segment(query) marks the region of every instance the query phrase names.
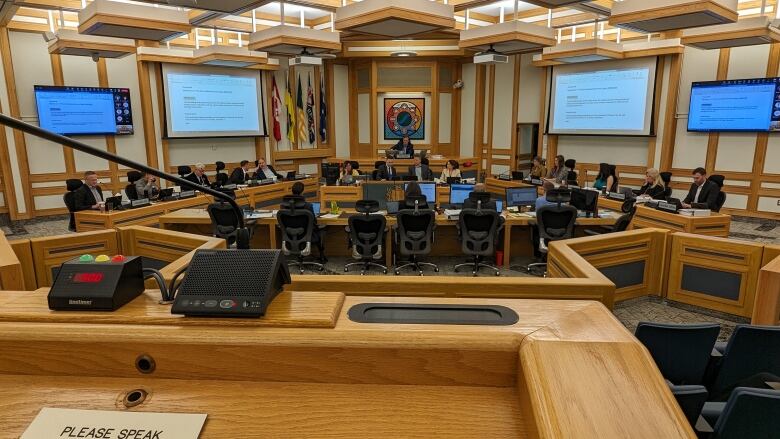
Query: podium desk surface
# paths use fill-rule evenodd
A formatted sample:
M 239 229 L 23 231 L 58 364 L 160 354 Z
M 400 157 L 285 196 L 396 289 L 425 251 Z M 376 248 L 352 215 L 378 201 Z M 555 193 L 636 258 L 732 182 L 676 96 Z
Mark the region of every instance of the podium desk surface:
M 192 318 L 169 315 L 169 306 L 157 304 L 157 293 L 151 290 L 117 312 L 52 312 L 47 309 L 45 289 L 34 292 L 4 292 L 0 297 L 0 423 L 3 427 L 0 437 L 19 437 L 42 407 L 208 414 L 201 438 L 321 437 L 574 438 L 695 438 L 694 434 L 645 348 L 600 303 L 588 301 L 543 300 L 345 297 L 339 293 L 285 291 L 268 310 L 269 325 L 261 319 L 222 319 Z M 517 312 L 518 322 L 509 326 L 368 324 L 351 321 L 346 313 L 355 304 L 388 302 L 422 304 L 503 305 Z M 134 388 L 148 392 L 142 403 L 127 409 L 121 401 Z M 138 358 L 152 359 L 153 368 L 140 369 Z

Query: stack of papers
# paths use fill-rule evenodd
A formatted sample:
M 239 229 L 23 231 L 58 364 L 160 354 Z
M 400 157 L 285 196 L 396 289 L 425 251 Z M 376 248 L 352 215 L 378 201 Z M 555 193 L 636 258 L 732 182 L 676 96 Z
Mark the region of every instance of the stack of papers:
M 320 218 L 327 219 L 335 219 L 340 217 L 340 214 L 336 214 L 328 213 L 326 214 L 324 214 L 320 215 Z

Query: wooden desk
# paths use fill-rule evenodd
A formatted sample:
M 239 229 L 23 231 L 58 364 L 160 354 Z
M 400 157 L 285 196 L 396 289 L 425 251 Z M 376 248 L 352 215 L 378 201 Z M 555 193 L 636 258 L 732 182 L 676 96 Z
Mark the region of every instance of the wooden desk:
M 665 212 L 646 207 L 640 204 L 628 229 L 649 228 L 660 228 L 678 232 L 684 232 L 710 236 L 723 237 L 729 237 L 730 223 L 731 219 L 730 215 L 716 212 L 711 212 L 710 216 L 690 216 Z M 623 202 L 600 197 L 598 202 L 598 206 L 619 211 Z
M 507 188 L 530 187 L 538 187 L 533 185 L 517 180 L 508 181 L 490 177 L 485 179 L 485 184 L 487 191 L 499 197 L 502 201 L 505 197 L 505 192 Z
M 181 209 L 201 207 L 202 208 L 213 202 L 213 197 L 200 193 L 196 197 L 187 199 L 164 202 L 156 202 L 149 206 L 133 209 L 120 210 L 102 213 L 98 211 L 89 210 L 75 213 L 77 231 L 103 230 L 120 226 L 137 225 L 156 225 L 158 216 Z M 294 181 L 285 181 L 269 185 L 241 188 L 236 191 L 236 202 L 240 205 L 247 205 L 258 208 L 277 208 L 283 196 L 289 194 Z M 299 180 L 305 184 L 304 194 L 310 198 L 315 196 L 319 185 L 317 179 L 313 178 Z
M 200 438 L 362 438 L 369 437 L 441 438 L 695 438 L 694 434 L 646 350 L 600 303 L 581 301 L 417 298 L 381 298 L 381 302 L 506 306 L 518 313 L 518 323 L 508 326 L 365 324 L 350 321 L 346 313 L 353 305 L 378 301 L 367 297 L 344 297 L 339 293 L 293 292 L 280 295 L 270 306 L 266 319 L 215 319 L 172 316 L 151 291 L 116 312 L 51 312 L 46 305 L 46 292 L 4 292 L 0 297 L 0 423 L 3 437 L 19 437 L 42 407 L 127 411 L 121 399 L 133 389 L 143 389 L 149 395 L 131 411 L 202 413 L 209 415 Z M 136 370 L 136 360 L 144 354 L 156 364 L 151 374 Z
M 330 202 L 334 201 L 338 203 L 340 207 L 354 207 L 355 202 L 364 198 L 364 186 L 381 186 L 386 187 L 385 198 L 388 201 L 399 201 L 403 199 L 404 195 L 404 181 L 391 182 L 383 181 L 370 181 L 360 185 L 338 186 L 320 186 L 320 201 L 324 208 L 329 208 Z M 437 185 L 436 203 L 440 205 L 443 203 L 449 203 L 450 191 L 449 185 Z
M 480 169 L 479 164 L 479 159 L 474 157 L 444 157 L 435 159 L 428 155 L 429 166 L 437 178 L 441 173 L 449 159 L 453 159 L 457 161 L 461 164 L 460 171 L 477 171 L 477 175 Z M 374 166 L 377 161 L 384 161 L 384 158 L 364 158 L 355 160 L 347 158 L 340 158 L 332 157 L 327 160 L 332 163 L 342 163 L 348 160 L 357 161 L 360 167 L 360 171 L 365 174 L 370 174 L 375 168 Z M 408 168 L 414 164 L 414 159 L 394 159 L 393 167 L 397 168 L 400 174 L 405 174 Z M 461 165 L 469 161 L 473 163 L 473 166 L 467 168 Z M 394 145 L 386 145 L 387 148 L 391 148 Z
M 535 223 L 535 219 L 528 216 L 504 212 L 505 217 L 503 246 L 505 267 L 509 268 L 511 255 L 533 255 L 532 248 L 530 225 Z M 210 219 L 204 209 L 185 209 L 159 216 L 160 228 L 190 233 L 211 235 Z M 431 254 L 435 256 L 454 256 L 462 253 L 455 226 L 457 221 L 447 219 L 445 215 L 439 214 L 436 219 L 436 239 Z M 351 255 L 351 250 L 347 249 L 345 244 L 346 236 L 343 229 L 348 223 L 348 212 L 337 218 L 318 218 L 318 224 L 323 225 L 332 230 L 326 231 L 325 239 L 326 253 L 334 255 Z M 260 246 L 252 248 L 280 248 L 276 218 L 257 219 L 257 228 L 252 240 Z M 594 218 L 578 218 L 576 233 L 581 236 L 583 228 L 614 224 L 617 218 L 616 213 L 608 217 Z M 396 223 L 395 216 L 387 216 L 388 228 L 385 239 L 386 266 L 393 266 L 393 237 L 392 230 Z M 350 209 L 345 211 L 355 213 Z M 262 229 L 267 226 L 267 232 Z
M 23 290 L 25 285 L 25 278 L 20 260 L 7 240 L 1 229 L 0 232 L 0 288 L 12 290 Z

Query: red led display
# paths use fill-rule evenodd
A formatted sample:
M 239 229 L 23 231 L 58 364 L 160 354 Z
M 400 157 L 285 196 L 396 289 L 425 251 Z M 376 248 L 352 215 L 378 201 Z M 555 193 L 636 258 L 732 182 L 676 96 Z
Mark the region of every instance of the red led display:
M 79 273 L 74 274 L 73 279 L 73 283 L 98 283 L 103 280 L 104 275 L 103 273 L 95 272 L 85 272 Z

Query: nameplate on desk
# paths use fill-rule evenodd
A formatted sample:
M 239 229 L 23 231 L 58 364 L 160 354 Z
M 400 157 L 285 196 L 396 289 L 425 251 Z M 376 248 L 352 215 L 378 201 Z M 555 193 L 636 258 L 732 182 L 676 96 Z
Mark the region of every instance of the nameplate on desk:
M 63 439 L 78 438 L 125 439 L 197 439 L 206 420 L 207 414 L 160 413 L 144 412 L 88 410 L 52 408 L 42 408 L 31 424 L 22 435 L 20 439 L 59 438 Z
M 541 179 L 532 179 L 534 178 L 530 179 L 530 184 L 535 185 L 542 185 L 543 183 Z
M 187 190 L 185 191 L 181 191 L 179 194 L 179 198 L 181 199 L 192 198 L 196 196 L 196 194 L 195 190 Z
M 610 199 L 614 200 L 623 201 L 626 199 L 626 194 L 622 193 L 611 192 L 607 194 L 607 198 Z
M 143 199 L 131 200 L 130 203 L 130 207 L 133 208 L 148 206 L 150 205 L 150 200 L 147 198 L 141 198 Z
M 658 210 L 673 213 L 677 213 L 678 210 L 676 205 L 671 203 L 668 203 L 660 200 L 656 208 Z
M 511 175 L 500 175 L 497 177 L 499 180 L 506 181 L 512 181 L 512 179 Z

